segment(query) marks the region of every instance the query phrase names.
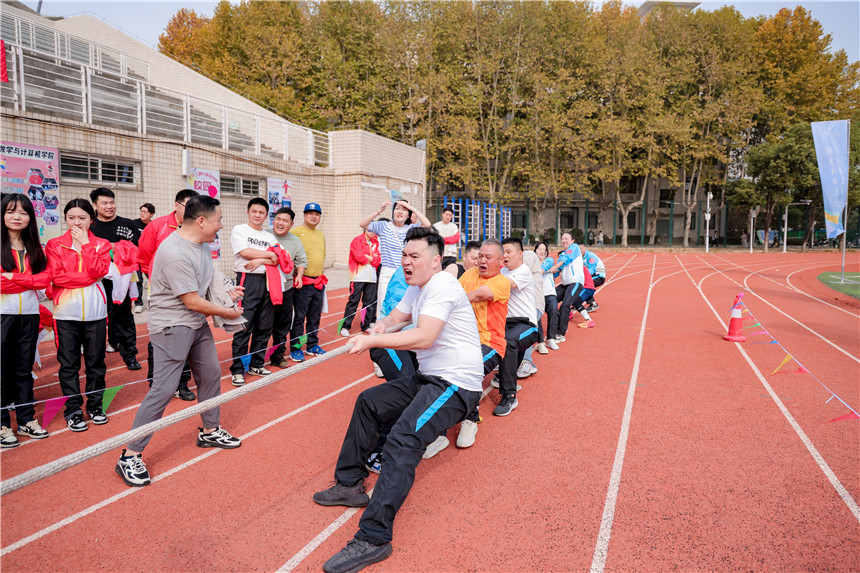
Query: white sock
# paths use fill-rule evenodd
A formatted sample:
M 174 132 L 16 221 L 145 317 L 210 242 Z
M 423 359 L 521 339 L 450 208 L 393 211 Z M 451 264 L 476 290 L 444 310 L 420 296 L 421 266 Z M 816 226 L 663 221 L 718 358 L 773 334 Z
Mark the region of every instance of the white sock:
M 584 310 L 579 311 L 582 317 L 587 321 L 591 320 L 587 311 L 587 310 L 582 309 Z

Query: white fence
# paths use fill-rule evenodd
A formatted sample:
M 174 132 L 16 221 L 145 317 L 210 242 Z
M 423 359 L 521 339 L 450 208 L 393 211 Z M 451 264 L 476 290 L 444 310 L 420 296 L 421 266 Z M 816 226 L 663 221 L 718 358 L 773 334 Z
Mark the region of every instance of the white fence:
M 225 150 L 275 157 L 305 164 L 327 167 L 331 162 L 331 142 L 328 134 L 293 124 L 287 121 L 259 115 L 149 83 L 145 78 L 149 72 L 148 64 L 117 52 L 109 54 L 106 48 L 90 43 L 85 51 L 85 41 L 45 28 L 54 35 L 53 43 L 47 39 L 37 42 L 38 30 L 24 25 L 25 21 L 17 19 L 17 24 L 10 26 L 4 16 L 2 34 L 5 41 L 9 83 L 0 83 L 0 105 L 22 111 L 41 113 L 92 124 L 218 147 Z M 76 58 L 69 45 L 82 43 Z M 16 42 L 27 38 L 27 45 Z

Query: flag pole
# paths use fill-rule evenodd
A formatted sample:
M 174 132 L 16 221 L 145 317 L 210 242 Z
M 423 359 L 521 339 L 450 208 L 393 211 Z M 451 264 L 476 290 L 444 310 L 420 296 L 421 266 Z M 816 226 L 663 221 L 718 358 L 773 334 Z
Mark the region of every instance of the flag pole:
M 847 187 L 846 190 L 846 199 L 843 213 L 843 231 L 842 252 L 842 256 L 841 283 L 844 283 L 845 263 L 847 240 L 848 205 L 848 198 Z M 848 152 L 850 158 L 850 119 L 848 119 L 847 140 L 848 138 Z

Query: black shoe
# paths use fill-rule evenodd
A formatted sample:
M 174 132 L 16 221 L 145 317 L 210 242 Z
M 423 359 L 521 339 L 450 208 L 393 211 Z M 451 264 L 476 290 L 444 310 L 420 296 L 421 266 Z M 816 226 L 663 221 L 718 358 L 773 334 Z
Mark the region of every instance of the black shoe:
M 375 545 L 363 540 L 352 538 L 342 550 L 325 562 L 323 569 L 325 573 L 354 573 L 370 565 L 383 561 L 391 555 L 393 550 L 390 543 L 385 543 L 381 545 Z
M 241 446 L 241 440 L 233 436 L 223 428 L 219 427 L 209 433 L 204 433 L 204 428 L 199 428 L 197 443 L 197 447 L 215 447 L 225 449 L 233 449 Z
M 192 401 L 196 399 L 196 394 L 192 391 L 186 386 L 180 386 L 176 392 L 174 393 L 174 397 L 177 397 L 184 401 Z
M 515 395 L 504 395 L 499 403 L 493 411 L 494 416 L 507 416 L 518 406 L 518 402 Z
M 115 467 L 115 471 L 123 480 L 128 485 L 134 487 L 141 487 L 151 484 L 150 476 L 145 464 L 141 458 L 141 454 L 131 455 L 126 455 L 126 451 L 124 448 L 120 457 Z
M 137 371 L 143 368 L 134 356 L 126 361 L 127 369 L 131 371 Z
M 326 506 L 330 506 L 341 505 L 349 507 L 364 507 L 368 505 L 369 500 L 363 480 L 352 486 L 347 486 L 335 481 L 331 487 L 323 491 L 317 492 L 313 495 L 313 500 L 318 504 Z

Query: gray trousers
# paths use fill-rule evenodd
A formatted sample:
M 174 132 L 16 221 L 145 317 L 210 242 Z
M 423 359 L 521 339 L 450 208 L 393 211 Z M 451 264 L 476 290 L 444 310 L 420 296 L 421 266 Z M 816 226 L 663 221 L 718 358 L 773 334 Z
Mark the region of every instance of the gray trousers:
M 160 419 L 178 387 L 180 378 L 184 364 L 187 358 L 197 385 L 197 398 L 199 403 L 220 395 L 220 385 L 221 371 L 212 333 L 208 323 L 196 329 L 185 326 L 173 326 L 150 336 L 154 351 L 155 367 L 152 386 L 140 406 L 134 420 L 132 429 L 136 428 Z M 216 407 L 202 413 L 201 417 L 204 428 L 213 428 L 219 426 L 220 408 Z M 151 438 L 151 434 L 127 444 L 128 450 L 142 452 Z

